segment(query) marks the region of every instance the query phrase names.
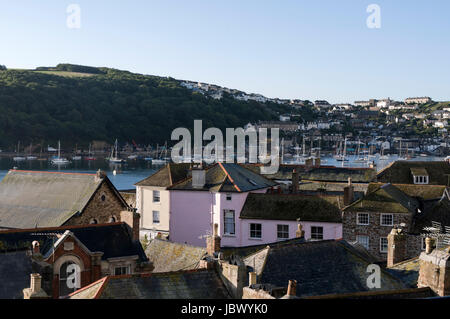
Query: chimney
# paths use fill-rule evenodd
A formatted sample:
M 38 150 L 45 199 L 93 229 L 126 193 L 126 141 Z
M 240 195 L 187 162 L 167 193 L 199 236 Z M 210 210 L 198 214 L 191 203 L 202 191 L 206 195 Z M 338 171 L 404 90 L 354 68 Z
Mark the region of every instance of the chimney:
M 311 168 L 312 167 L 314 163 L 313 164 L 313 159 L 311 158 L 309 158 L 305 160 L 305 165 L 307 169 Z
M 354 188 L 353 186 L 351 177 L 349 177 L 348 180 L 348 184 L 344 189 L 344 206 L 347 206 L 354 202 Z
M 296 292 L 297 282 L 296 280 L 289 280 L 288 288 L 287 293 L 288 296 L 296 296 Z
M 221 239 L 218 235 L 218 224 L 214 224 L 214 228 L 213 233 L 212 235 L 207 237 L 207 254 L 211 256 L 214 256 L 220 252 L 221 244 Z
M 315 158 L 315 163 L 313 164 L 317 167 L 320 167 L 321 165 L 321 158 Z
M 249 286 L 251 286 L 257 284 L 257 276 L 256 272 L 250 272 L 249 275 Z
M 96 181 L 98 182 L 100 180 L 105 178 L 106 177 L 106 173 L 100 169 L 98 169 L 98 171 L 96 173 Z
M 206 170 L 204 170 L 201 164 L 197 166 L 194 166 L 192 169 L 192 187 L 195 188 L 202 188 L 205 186 L 206 180 Z
M 388 247 L 387 266 L 388 268 L 394 265 L 407 259 L 406 235 L 402 231 L 402 229 L 394 227 L 391 232 L 388 236 Z
M 429 253 L 425 252 L 421 253 L 419 258 L 420 262 L 420 266 L 418 282 L 418 288 L 428 287 L 434 291 L 438 295 L 442 297 L 445 296 L 450 296 L 450 249 L 448 248 L 445 250 L 436 249 Z
M 23 289 L 24 299 L 48 299 L 49 297 L 44 290 L 43 291 L 41 287 L 42 281 L 42 276 L 38 273 L 32 273 L 31 276 L 30 288 L 27 288 Z
M 430 254 L 433 250 L 434 246 L 434 240 L 432 238 L 428 237 L 425 239 L 426 249 L 426 254 Z
M 303 238 L 305 233 L 302 228 L 303 228 L 298 219 L 298 223 L 296 233 L 296 238 Z
M 132 240 L 135 241 L 139 241 L 140 223 L 140 215 L 133 209 L 132 209 L 125 211 L 121 211 L 120 216 L 121 222 L 122 222 L 126 223 L 131 231 L 132 235 Z
M 298 194 L 299 182 L 299 174 L 295 168 L 294 169 L 292 173 L 292 193 L 296 194 L 297 192 Z
M 38 241 L 33 241 L 32 243 L 32 247 L 33 255 L 38 254 L 40 254 L 40 245 Z

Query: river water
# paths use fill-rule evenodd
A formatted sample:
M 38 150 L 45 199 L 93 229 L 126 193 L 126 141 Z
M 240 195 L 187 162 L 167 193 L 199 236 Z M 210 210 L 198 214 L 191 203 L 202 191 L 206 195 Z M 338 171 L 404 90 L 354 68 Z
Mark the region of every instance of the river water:
M 9 170 L 15 167 L 22 170 L 34 170 L 60 172 L 94 173 L 99 169 L 105 171 L 111 181 L 118 190 L 134 189 L 134 184 L 139 181 L 151 175 L 162 166 L 154 166 L 149 162 L 142 160 L 129 160 L 125 163 L 121 164 L 111 164 L 103 159 L 98 159 L 94 161 L 73 161 L 69 164 L 64 166 L 54 166 L 48 161 L 42 161 L 34 160 L 28 161 L 14 162 L 12 158 L 5 158 L 0 158 L 0 179 L 3 179 Z M 349 155 L 350 162 L 340 162 L 331 157 L 326 157 L 322 158 L 322 165 L 326 165 L 342 167 L 369 167 L 369 163 L 355 163 L 351 161 L 355 158 Z M 376 158 L 372 159 L 375 163 L 378 171 L 382 169 L 394 161 L 398 160 L 398 156 L 393 155 L 387 160 L 382 161 Z M 443 160 L 443 158 L 431 157 L 417 157 L 410 160 L 412 161 L 424 161 Z M 116 175 L 112 174 L 115 169 Z

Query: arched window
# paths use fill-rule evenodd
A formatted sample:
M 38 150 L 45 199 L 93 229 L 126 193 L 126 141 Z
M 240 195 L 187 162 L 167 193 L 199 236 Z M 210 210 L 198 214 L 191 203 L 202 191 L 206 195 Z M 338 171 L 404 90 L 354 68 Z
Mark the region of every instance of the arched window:
M 66 296 L 80 288 L 81 286 L 80 268 L 79 265 L 72 261 L 67 261 L 62 264 L 60 268 L 59 275 L 59 296 Z
M 90 220 L 90 224 L 98 224 L 98 223 L 97 219 L 94 218 Z
M 110 223 L 115 223 L 117 220 L 115 216 L 111 216 L 109 220 Z
M 103 203 L 106 199 L 106 195 L 104 193 L 101 197 L 101 201 L 102 199 Z

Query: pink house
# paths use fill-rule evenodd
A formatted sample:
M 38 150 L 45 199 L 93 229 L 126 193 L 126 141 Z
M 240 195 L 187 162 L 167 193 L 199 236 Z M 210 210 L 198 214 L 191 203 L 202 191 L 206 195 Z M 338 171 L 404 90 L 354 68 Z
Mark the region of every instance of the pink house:
M 296 230 L 300 220 L 305 232 L 305 239 L 321 240 L 342 238 L 341 214 L 338 206 L 331 200 L 315 196 L 286 195 L 276 194 L 277 184 L 261 175 L 247 169 L 240 165 L 219 163 L 207 169 L 193 168 L 191 176 L 167 188 L 170 194 L 170 232 L 169 239 L 174 242 L 185 243 L 197 246 L 205 246 L 205 237 L 211 235 L 214 223 L 218 225 L 218 234 L 221 238 L 221 247 L 238 247 L 264 244 L 296 237 Z

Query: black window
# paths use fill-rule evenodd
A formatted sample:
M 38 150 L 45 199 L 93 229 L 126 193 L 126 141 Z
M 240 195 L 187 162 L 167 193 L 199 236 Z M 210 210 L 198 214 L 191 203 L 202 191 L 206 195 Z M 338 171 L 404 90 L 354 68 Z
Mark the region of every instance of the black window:
M 316 240 L 323 240 L 323 227 L 313 226 L 311 228 L 311 239 Z
M 252 224 L 254 223 L 250 224 L 250 238 L 258 238 L 256 239 L 262 238 L 262 225 L 260 224 Z
M 277 238 L 280 239 L 288 239 L 289 237 L 289 225 L 277 225 Z

